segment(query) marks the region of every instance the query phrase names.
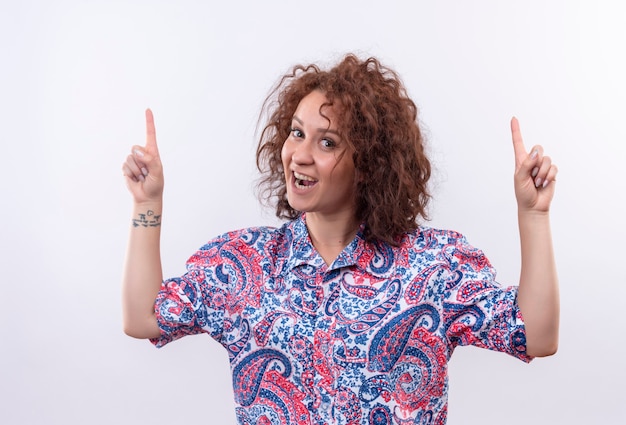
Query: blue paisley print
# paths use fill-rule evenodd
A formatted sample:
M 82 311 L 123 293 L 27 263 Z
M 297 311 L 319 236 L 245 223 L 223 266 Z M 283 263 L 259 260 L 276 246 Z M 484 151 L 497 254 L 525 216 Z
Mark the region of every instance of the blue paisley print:
M 164 281 L 156 301 L 155 308 L 162 336 L 151 341 L 159 347 L 186 335 L 206 333 L 224 346 L 230 357 L 237 418 L 240 424 L 273 425 L 345 424 L 352 425 L 445 424 L 447 412 L 447 364 L 456 345 L 471 345 L 503 352 L 527 362 L 525 328 L 517 302 L 517 287 L 502 287 L 495 281 L 495 271 L 481 251 L 471 246 L 460 233 L 423 227 L 405 235 L 398 247 L 364 241 L 361 231 L 331 265 L 327 266 L 312 245 L 306 227 L 306 215 L 277 228 L 262 227 L 230 232 L 207 243 L 188 260 L 186 274 Z

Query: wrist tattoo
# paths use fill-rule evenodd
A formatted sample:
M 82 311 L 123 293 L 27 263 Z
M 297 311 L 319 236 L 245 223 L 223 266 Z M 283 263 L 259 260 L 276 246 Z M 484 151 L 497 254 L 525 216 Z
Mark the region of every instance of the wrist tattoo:
M 138 214 L 139 218 L 133 220 L 133 227 L 140 227 L 138 226 L 147 227 L 159 227 L 161 224 L 161 215 L 155 215 L 152 210 L 148 210 L 145 214 L 142 213 Z

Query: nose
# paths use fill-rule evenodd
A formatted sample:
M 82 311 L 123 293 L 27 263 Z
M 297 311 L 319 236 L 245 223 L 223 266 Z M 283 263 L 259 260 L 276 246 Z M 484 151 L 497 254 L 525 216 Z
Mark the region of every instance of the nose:
M 300 165 L 304 165 L 313 163 L 312 147 L 312 143 L 308 140 L 303 140 L 295 144 L 292 154 L 291 158 L 294 163 Z

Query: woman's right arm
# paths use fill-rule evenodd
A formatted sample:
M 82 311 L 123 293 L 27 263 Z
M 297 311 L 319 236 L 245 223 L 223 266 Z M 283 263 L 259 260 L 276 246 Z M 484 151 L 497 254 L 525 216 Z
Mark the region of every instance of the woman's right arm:
M 160 252 L 160 236 L 164 181 L 162 165 L 157 147 L 153 113 L 148 109 L 146 113 L 146 125 L 147 135 L 145 147 L 135 145 L 122 167 L 127 186 L 133 198 L 133 212 L 124 270 L 122 295 L 124 332 L 130 336 L 138 338 L 157 338 L 160 334 L 154 310 L 155 301 L 163 279 Z

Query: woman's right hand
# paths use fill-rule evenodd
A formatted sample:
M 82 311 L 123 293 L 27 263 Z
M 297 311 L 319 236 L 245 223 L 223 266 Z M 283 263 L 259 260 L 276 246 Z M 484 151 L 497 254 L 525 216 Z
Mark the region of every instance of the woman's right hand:
M 122 168 L 127 186 L 137 204 L 156 202 L 161 202 L 164 185 L 163 169 L 157 146 L 155 128 L 153 115 L 151 110 L 147 109 L 145 114 L 146 120 L 146 143 L 144 147 L 136 145 L 132 147 L 131 153 L 123 164 Z

